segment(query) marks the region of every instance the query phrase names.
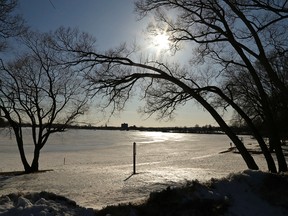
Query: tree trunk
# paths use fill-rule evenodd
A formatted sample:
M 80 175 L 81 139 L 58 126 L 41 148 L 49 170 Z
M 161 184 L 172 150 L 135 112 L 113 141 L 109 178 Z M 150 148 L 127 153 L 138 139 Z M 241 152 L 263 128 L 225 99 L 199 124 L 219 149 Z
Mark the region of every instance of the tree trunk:
M 272 113 L 272 111 L 268 105 L 267 101 L 264 101 L 267 103 L 263 103 L 267 106 L 263 106 L 263 107 L 265 114 L 268 130 L 269 137 L 270 141 L 270 146 L 274 148 L 278 163 L 278 171 L 280 172 L 284 172 L 288 171 L 286 160 L 281 146 L 281 142 L 278 130 L 277 124 L 274 119 Z
M 256 163 L 255 161 L 246 148 L 242 142 L 237 136 L 226 123 L 223 119 L 213 107 L 203 98 L 200 95 L 196 94 L 196 95 L 193 93 L 194 98 L 209 112 L 229 138 L 232 140 L 239 152 L 243 158 L 248 168 L 254 170 L 258 170 L 259 168 Z
M 34 153 L 33 162 L 32 160 L 31 168 L 30 172 L 35 172 L 39 171 L 39 165 L 40 149 L 36 146 L 35 145 Z
M 179 80 L 173 77 L 167 76 L 162 77 L 174 83 L 183 89 L 184 91 L 188 93 L 204 107 L 211 115 L 214 118 L 221 128 L 226 134 L 233 142 L 244 160 L 248 168 L 254 170 L 259 170 L 259 168 L 256 163 L 255 161 L 246 148 L 242 142 L 226 123 L 223 119 L 218 113 L 203 97 L 188 86 Z
M 277 136 L 277 132 L 275 133 L 274 129 L 270 129 L 271 133 L 270 134 L 269 140 L 270 138 L 270 145 L 272 145 L 274 147 L 278 163 L 278 171 L 281 172 L 287 172 L 287 165 L 285 157 L 282 150 L 280 138 Z
M 250 118 L 246 114 L 238 105 L 223 93 L 220 89 L 216 88 L 214 89 L 217 89 L 216 93 L 221 97 L 230 105 L 234 108 L 237 112 L 245 121 L 248 126 L 251 130 L 261 149 L 266 161 L 268 168 L 268 170 L 274 173 L 278 172 L 277 171 L 275 163 L 269 150 L 265 142 L 257 129 Z
M 261 149 L 266 161 L 268 168 L 269 171 L 273 173 L 277 173 L 277 169 L 273 158 L 265 142 L 262 137 L 257 130 L 254 130 L 254 129 L 250 127 L 252 130 L 254 137 L 257 141 Z
M 232 32 L 228 32 L 229 34 L 228 39 L 236 51 L 240 56 L 246 65 L 248 70 L 252 77 L 257 88 L 261 101 L 260 101 L 263 108 L 263 112 L 268 124 L 270 136 L 272 136 L 276 143 L 275 142 L 275 150 L 277 157 L 279 169 L 279 172 L 283 171 L 287 171 L 287 166 L 283 152 L 281 148 L 281 146 L 282 145 L 278 146 L 278 141 L 276 141 L 278 137 L 277 135 L 277 131 L 274 131 L 276 127 L 274 119 L 273 120 L 272 110 L 269 103 L 268 97 L 265 91 L 259 76 L 256 71 L 251 61 L 246 55 L 243 49 L 235 38 Z M 264 53 L 262 47 L 258 47 L 261 49 L 262 54 L 265 54 Z M 230 4 L 231 8 L 232 8 L 232 4 Z M 234 6 L 233 8 L 236 9 Z M 277 147 L 278 150 L 276 150 Z
M 18 127 L 13 127 L 14 132 L 16 137 L 16 140 L 18 148 L 20 155 L 21 161 L 24 167 L 24 169 L 26 173 L 29 172 L 30 168 L 30 166 L 26 158 L 25 153 L 24 147 L 23 144 L 23 140 L 19 133 L 20 132 Z
M 274 144 L 276 143 L 273 142 L 271 137 L 269 137 L 269 150 L 272 154 L 274 152 L 275 148 Z
M 24 167 L 24 169 L 26 173 L 29 172 L 30 172 L 30 167 L 29 163 L 28 163 L 26 158 L 25 153 L 23 146 L 23 142 L 22 139 L 20 142 L 17 137 L 17 144 L 20 155 L 21 160 Z

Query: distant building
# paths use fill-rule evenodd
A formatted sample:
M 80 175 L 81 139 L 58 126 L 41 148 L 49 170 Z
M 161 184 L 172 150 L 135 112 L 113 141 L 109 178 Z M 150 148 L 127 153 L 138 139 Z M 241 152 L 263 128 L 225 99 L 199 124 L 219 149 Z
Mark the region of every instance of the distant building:
M 121 125 L 121 129 L 124 130 L 129 130 L 128 123 L 122 123 Z

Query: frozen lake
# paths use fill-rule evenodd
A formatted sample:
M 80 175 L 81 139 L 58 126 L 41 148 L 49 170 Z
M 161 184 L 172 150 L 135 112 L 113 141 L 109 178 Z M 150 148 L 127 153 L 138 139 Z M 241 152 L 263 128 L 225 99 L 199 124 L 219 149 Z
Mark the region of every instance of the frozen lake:
M 227 150 L 230 146 L 230 140 L 224 135 L 191 134 L 129 131 L 79 130 L 69 130 L 64 133 L 54 134 L 42 150 L 40 157 L 40 170 L 52 169 L 53 171 L 41 173 L 11 177 L 0 177 L 0 196 L 6 194 L 19 191 L 26 192 L 34 192 L 47 191 L 62 195 L 74 200 L 80 205 L 86 207 L 100 208 L 106 205 L 139 200 L 147 197 L 151 191 L 160 190 L 168 186 L 195 179 L 203 180 L 225 176 L 231 172 L 238 172 L 247 168 L 240 155 L 231 153 L 219 154 L 219 152 Z M 0 172 L 16 171 L 23 170 L 16 144 L 14 140 L 7 131 L 0 130 Z M 136 175 L 131 176 L 133 170 L 132 161 L 132 150 L 133 142 L 136 142 L 137 150 L 137 160 Z M 253 156 L 262 170 L 267 170 L 262 155 Z M 247 147 L 253 147 L 255 141 L 246 136 L 242 136 Z M 31 140 L 27 139 L 26 151 L 31 157 L 33 150 Z

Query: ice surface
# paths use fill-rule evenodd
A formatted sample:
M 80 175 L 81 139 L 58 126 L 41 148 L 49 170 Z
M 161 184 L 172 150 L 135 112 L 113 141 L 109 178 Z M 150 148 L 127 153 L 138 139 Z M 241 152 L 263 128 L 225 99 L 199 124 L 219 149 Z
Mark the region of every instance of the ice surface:
M 0 176 L 0 196 L 11 193 L 24 192 L 34 192 L 47 191 L 64 196 L 75 201 L 80 205 L 99 209 L 104 206 L 124 202 L 135 201 L 146 198 L 150 192 L 163 189 L 170 185 L 176 185 L 187 180 L 199 179 L 204 181 L 213 178 L 223 177 L 232 172 L 237 172 L 247 168 L 240 155 L 231 153 L 221 154 L 218 153 L 230 147 L 230 140 L 224 135 L 181 134 L 154 132 L 124 131 L 70 130 L 64 133 L 54 135 L 43 149 L 40 158 L 40 169 L 53 171 L 28 175 L 12 176 Z M 10 138 L 8 133 L 2 131 L 0 141 L 0 171 L 5 172 L 19 170 L 23 170 L 14 140 Z M 132 175 L 132 142 L 137 142 L 137 175 Z M 28 155 L 32 155 L 33 147 L 31 140 L 26 139 L 26 150 Z M 261 155 L 256 155 L 255 159 L 265 171 L 266 167 Z M 254 145 L 253 140 L 245 136 L 244 143 Z

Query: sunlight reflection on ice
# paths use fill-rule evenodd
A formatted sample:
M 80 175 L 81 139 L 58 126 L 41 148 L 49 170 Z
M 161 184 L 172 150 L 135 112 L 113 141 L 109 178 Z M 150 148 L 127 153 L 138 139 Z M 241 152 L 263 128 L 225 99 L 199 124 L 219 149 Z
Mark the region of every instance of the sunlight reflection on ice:
M 169 141 L 169 142 L 173 141 L 177 142 L 181 141 L 185 139 L 185 134 L 179 133 L 160 132 L 159 132 L 144 132 L 140 134 L 140 140 L 144 140 L 143 141 L 139 141 L 136 143 L 153 143 Z M 191 139 L 191 141 L 195 141 L 197 139 Z
M 229 139 L 223 135 L 185 134 L 154 132 L 123 131 L 72 130 L 52 137 L 42 151 L 40 159 L 40 169 L 53 169 L 54 171 L 29 175 L 16 176 L 11 178 L 1 178 L 1 188 L 0 195 L 21 191 L 26 192 L 38 192 L 43 190 L 65 196 L 76 201 L 80 206 L 100 208 L 106 205 L 132 201 L 149 197 L 150 192 L 158 190 L 194 179 L 205 180 L 215 177 L 222 177 L 231 172 L 236 172 L 247 168 L 240 155 L 236 154 L 218 154 L 229 147 Z M 21 164 L 15 141 L 0 136 L 0 146 L 3 151 L 0 152 L 0 171 L 23 170 Z M 137 142 L 137 160 L 136 175 L 131 176 L 132 172 L 132 143 Z M 261 157 L 257 155 L 256 159 L 261 162 Z M 33 149 L 29 145 L 28 152 Z M 249 136 L 244 138 L 248 140 Z

